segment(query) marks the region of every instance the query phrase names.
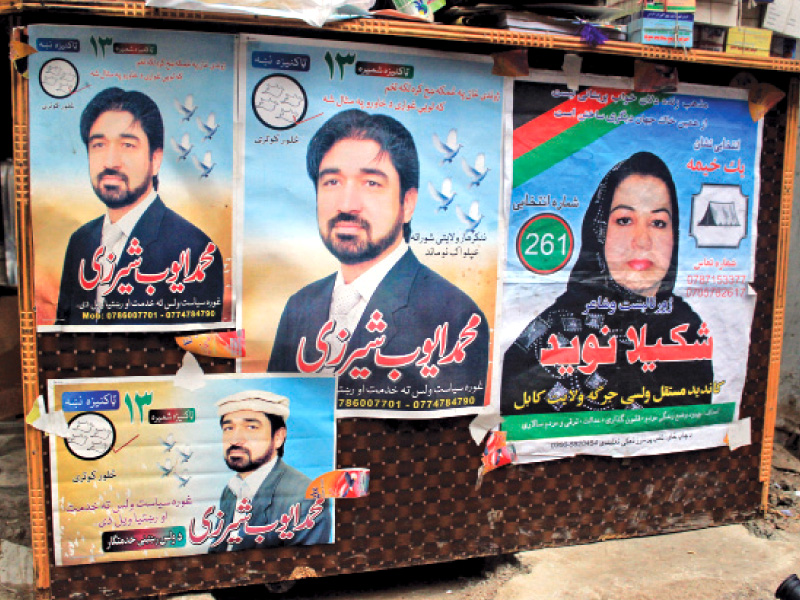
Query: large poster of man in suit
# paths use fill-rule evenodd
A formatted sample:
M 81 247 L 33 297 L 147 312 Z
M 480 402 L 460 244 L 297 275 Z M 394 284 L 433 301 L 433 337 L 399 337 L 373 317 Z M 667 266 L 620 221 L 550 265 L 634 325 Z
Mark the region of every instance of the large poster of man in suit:
M 233 36 L 212 36 L 139 30 L 38 26 L 31 28 L 32 45 L 39 51 L 31 57 L 30 115 L 31 133 L 31 190 L 35 259 L 34 271 L 38 328 L 76 330 L 157 329 L 217 326 L 233 322 L 232 266 L 233 262 L 233 105 L 235 73 Z
M 502 79 L 491 75 L 491 62 L 412 52 L 395 53 L 373 47 L 246 36 L 242 55 L 246 65 L 243 97 L 247 98 L 245 146 L 245 263 L 243 271 L 242 322 L 248 337 L 248 358 L 242 361 L 244 371 L 335 375 L 338 379 L 338 414 L 415 418 L 476 413 L 487 400 L 492 323 L 495 309 L 498 205 L 501 187 L 501 149 Z

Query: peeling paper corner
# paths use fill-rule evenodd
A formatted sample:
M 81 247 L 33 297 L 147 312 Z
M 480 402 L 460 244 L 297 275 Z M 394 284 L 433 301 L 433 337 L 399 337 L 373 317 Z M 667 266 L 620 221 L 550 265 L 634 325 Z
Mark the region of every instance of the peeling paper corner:
M 486 442 L 482 458 L 481 457 L 482 464 L 478 471 L 478 476 L 476 485 L 476 489 L 480 488 L 484 475 L 495 469 L 514 463 L 516 459 L 516 452 L 514 446 L 507 443 L 507 432 L 503 431 L 492 431 Z
M 366 468 L 352 468 L 348 469 L 340 469 L 324 473 L 313 480 L 306 489 L 306 498 L 311 499 L 340 498 L 360 498 L 368 495 L 369 491 L 370 470 Z
M 750 445 L 751 443 L 751 420 L 749 417 L 734 422 L 729 425 L 726 437 L 727 444 L 732 451 L 740 447 Z
M 786 94 L 774 85 L 767 83 L 756 83 L 749 88 L 748 97 L 749 112 L 753 121 L 756 122 L 762 118 L 784 98 Z
M 26 417 L 26 423 L 37 429 L 42 431 L 46 434 L 50 434 L 61 437 L 69 437 L 69 428 L 66 422 L 65 416 L 63 411 L 56 411 L 48 413 L 44 403 L 44 398 L 40 394 L 31 410 Z
M 240 358 L 245 356 L 245 334 L 243 329 L 239 331 L 205 333 L 175 337 L 176 343 L 183 349 L 194 354 L 222 358 Z
M 529 72 L 528 55 L 527 49 L 514 49 L 508 51 L 492 54 L 493 62 L 492 75 L 519 77 L 527 76 Z
M 34 422 L 36 422 L 44 412 L 43 400 L 43 396 L 39 395 L 33 405 L 31 409 L 28 413 L 25 418 L 25 422 L 29 425 L 33 426 Z
M 173 386 L 183 388 L 192 391 L 203 388 L 206 385 L 204 373 L 202 369 L 194 356 L 191 352 L 186 352 L 181 367 L 174 376 Z
M 575 54 L 565 54 L 562 70 L 563 70 L 568 88 L 573 91 L 578 91 L 580 84 L 580 79 L 582 64 L 582 57 Z
M 9 57 L 16 71 L 21 74 L 24 78 L 28 79 L 29 75 L 26 64 L 21 62 L 21 60 L 37 52 L 37 50 L 28 44 L 17 40 L 11 40 L 9 44 Z
M 15 40 L 11 40 L 9 43 L 9 57 L 12 61 L 16 61 L 38 52 L 34 47 L 24 42 Z
M 476 416 L 470 424 L 469 427 L 470 433 L 476 445 L 480 445 L 488 433 L 493 429 L 499 426 L 503 421 L 501 416 L 497 413 L 492 412 L 490 413 L 481 413 Z

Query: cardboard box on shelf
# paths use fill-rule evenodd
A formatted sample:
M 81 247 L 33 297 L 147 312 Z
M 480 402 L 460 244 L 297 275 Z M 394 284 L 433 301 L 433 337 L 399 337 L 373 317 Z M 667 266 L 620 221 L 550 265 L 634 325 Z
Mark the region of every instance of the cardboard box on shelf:
M 740 0 L 697 0 L 695 14 L 695 24 L 700 24 L 724 27 L 734 27 L 738 25 Z
M 762 26 L 764 28 L 789 37 L 800 38 L 800 0 L 774 0 L 766 9 Z
M 770 51 L 770 56 L 789 59 L 797 59 L 797 39 L 773 34 Z
M 751 7 L 747 1 L 742 6 L 741 16 L 737 26 L 758 28 L 761 27 L 762 21 L 762 4 L 755 4 Z
M 768 57 L 770 54 L 770 49 L 772 37 L 772 31 L 766 29 L 743 27 L 736 27 L 728 29 L 726 48 L 726 53 L 754 56 L 759 56 Z
M 675 47 L 691 48 L 693 44 L 693 13 L 675 13 L 659 11 L 642 11 L 633 15 L 628 25 L 628 41 L 645 44 Z
M 606 6 L 616 9 L 620 11 L 620 16 L 630 15 L 642 11 L 660 11 L 684 13 L 693 13 L 696 7 L 695 0 L 606 0 Z
M 724 52 L 725 48 L 725 39 L 727 31 L 726 27 L 713 26 L 704 24 L 699 24 L 695 23 L 694 30 L 694 49 L 720 52 Z

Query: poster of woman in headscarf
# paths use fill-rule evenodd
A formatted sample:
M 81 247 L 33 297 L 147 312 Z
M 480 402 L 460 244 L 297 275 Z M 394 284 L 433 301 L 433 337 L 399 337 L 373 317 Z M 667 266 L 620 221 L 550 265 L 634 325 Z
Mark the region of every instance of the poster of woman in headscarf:
M 686 86 L 674 94 L 634 92 L 628 81 L 599 79 L 573 91 L 553 76 L 514 83 L 513 189 L 508 214 L 508 248 L 498 349 L 502 362 L 498 397 L 506 432 L 521 454 L 559 456 L 581 453 L 628 455 L 665 452 L 721 444 L 729 424 L 735 420 L 743 383 L 754 302 L 748 284 L 752 278 L 758 191 L 761 123 L 751 120 L 745 92 Z

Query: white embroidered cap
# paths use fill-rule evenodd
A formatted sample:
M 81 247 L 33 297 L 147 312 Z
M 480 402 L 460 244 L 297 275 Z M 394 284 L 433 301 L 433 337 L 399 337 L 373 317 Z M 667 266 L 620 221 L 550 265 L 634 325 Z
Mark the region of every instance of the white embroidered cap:
M 223 416 L 232 412 L 244 410 L 250 410 L 280 416 L 287 420 L 289 416 L 289 398 L 268 391 L 260 390 L 247 390 L 230 395 L 216 402 L 219 416 Z

